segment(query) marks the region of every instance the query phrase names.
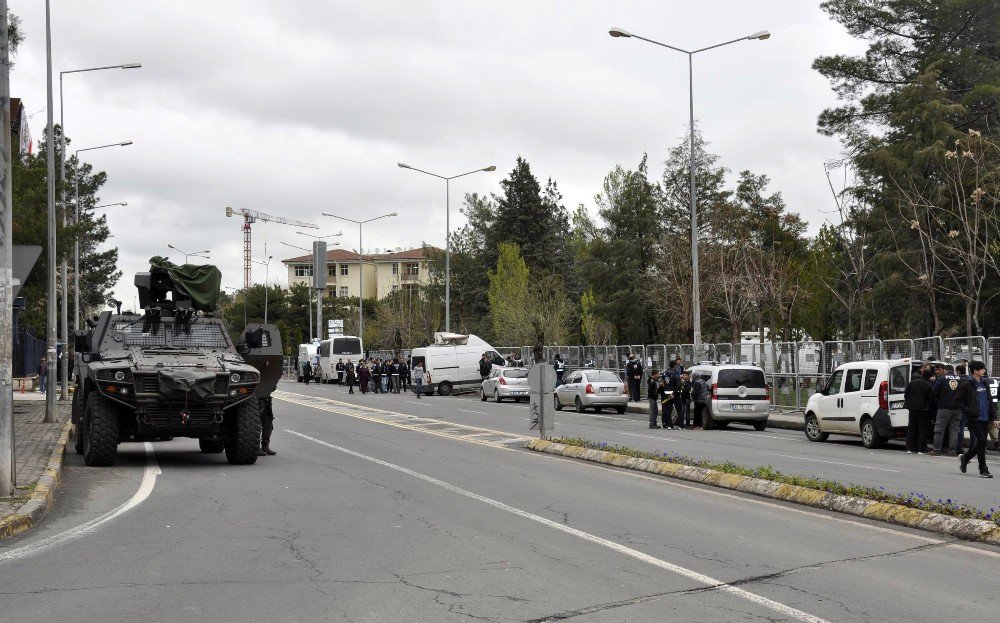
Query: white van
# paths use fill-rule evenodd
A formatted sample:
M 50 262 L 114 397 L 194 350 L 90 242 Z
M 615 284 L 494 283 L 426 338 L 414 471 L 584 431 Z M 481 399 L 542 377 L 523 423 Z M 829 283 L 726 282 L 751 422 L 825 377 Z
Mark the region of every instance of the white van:
M 362 339 L 356 336 L 340 335 L 321 342 L 319 348 L 320 370 L 317 376 L 318 382 L 327 383 L 337 383 L 338 377 L 335 367 L 338 361 L 343 358 L 345 365 L 349 359 L 356 365 L 364 354 Z
M 918 371 L 922 361 L 907 359 L 861 361 L 843 364 L 837 367 L 825 387 L 810 397 L 807 403 L 805 415 L 805 434 L 810 441 L 824 441 L 832 434 L 860 436 L 865 448 L 879 448 L 889 439 L 905 437 L 908 418 L 908 413 L 903 404 L 905 390 L 914 373 Z
M 307 361 L 311 364 L 315 363 L 320 341 L 315 339 L 314 341 L 298 345 L 298 366 L 296 372 L 297 382 L 303 382 L 303 364 Z
M 486 353 L 494 366 L 504 366 L 504 360 L 494 348 L 476 335 L 470 335 L 447 333 L 435 333 L 434 344 L 421 348 L 417 348 L 412 351 L 411 369 L 420 363 L 431 376 L 431 382 L 423 386 L 424 392 L 428 394 L 436 392 L 443 396 L 450 395 L 457 388 L 480 389 L 482 379 L 479 373 L 479 363 L 483 354 Z

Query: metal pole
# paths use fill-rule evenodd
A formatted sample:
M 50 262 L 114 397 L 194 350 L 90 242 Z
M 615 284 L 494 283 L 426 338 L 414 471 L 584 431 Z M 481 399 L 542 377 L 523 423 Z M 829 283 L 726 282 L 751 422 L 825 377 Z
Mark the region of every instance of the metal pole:
M 63 344 L 63 357 L 60 363 L 60 400 L 68 400 L 68 371 L 69 351 L 68 346 L 70 342 L 68 338 L 68 299 L 69 295 L 68 282 L 68 262 L 64 253 L 61 263 L 61 288 L 62 286 L 60 331 Z M 69 226 L 69 214 L 65 200 L 65 167 L 64 146 L 65 148 L 63 113 L 63 83 L 61 72 L 59 78 L 60 120 L 60 193 L 64 227 Z
M 358 337 L 363 341 L 364 337 L 363 332 L 364 327 L 363 322 L 363 259 L 362 242 L 363 224 L 359 223 L 359 290 L 360 294 L 359 299 L 359 332 Z
M 80 238 L 78 234 L 74 239 L 74 269 L 75 325 L 75 330 L 80 330 L 80 325 L 84 316 L 81 306 L 80 285 Z M 79 160 L 77 151 L 77 163 L 78 169 L 75 181 L 75 204 L 74 208 L 75 218 L 75 223 L 79 228 L 80 222 L 79 181 L 78 177 L 79 171 Z
M 12 152 L 9 132 L 11 121 L 9 84 L 9 62 L 7 0 L 0 0 L 0 81 L 0 103 L 5 131 L 0 142 L 0 175 L 2 179 L 0 203 L 0 496 L 11 496 L 14 491 L 16 462 L 14 446 L 12 365 L 13 361 L 12 258 L 12 189 L 11 174 Z
M 450 324 L 450 179 L 446 179 L 446 271 L 446 324 L 445 326 L 446 332 L 451 333 Z
M 51 42 L 50 1 L 46 0 L 45 7 L 47 80 L 47 217 L 48 240 L 47 267 L 48 276 L 47 319 L 47 376 L 46 403 L 44 423 L 52 423 L 56 421 L 55 389 L 57 346 L 56 281 L 55 273 L 57 260 L 56 250 L 55 168 L 53 85 Z
M 306 343 L 311 342 L 313 335 L 313 326 L 312 293 L 311 288 L 308 292 L 308 298 L 307 309 L 309 325 L 309 338 Z
M 265 273 L 265 303 L 264 324 L 268 324 L 268 302 L 269 288 L 268 284 L 269 276 L 269 259 L 266 264 Z
M 698 235 L 696 183 L 695 140 L 695 123 L 693 103 L 693 54 L 689 53 L 689 101 L 690 123 L 690 194 L 691 228 L 692 274 L 693 339 L 695 363 L 700 356 L 701 333 L 700 292 L 698 254 Z
M 322 328 L 322 307 L 323 289 L 317 289 L 316 298 L 316 316 L 317 320 L 316 329 L 317 335 L 321 341 L 323 339 Z

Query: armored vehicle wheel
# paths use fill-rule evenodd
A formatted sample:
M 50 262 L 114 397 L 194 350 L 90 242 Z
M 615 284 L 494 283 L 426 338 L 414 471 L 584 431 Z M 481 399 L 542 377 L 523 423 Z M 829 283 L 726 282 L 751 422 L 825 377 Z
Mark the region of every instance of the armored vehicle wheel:
M 114 403 L 94 391 L 87 398 L 83 421 L 84 425 L 82 431 L 82 447 L 85 463 L 89 466 L 111 466 L 115 461 L 119 436 L 119 430 L 118 409 Z
M 83 414 L 81 413 L 82 405 L 82 391 L 77 387 L 73 394 L 72 405 L 73 418 L 77 423 L 73 426 L 74 442 L 74 448 L 77 454 L 83 455 Z
M 217 454 L 222 452 L 225 448 L 225 444 L 224 440 L 199 439 L 199 446 L 202 453 L 211 454 Z
M 225 441 L 224 448 L 227 460 L 230 464 L 239 465 L 252 464 L 256 462 L 260 445 L 261 423 L 260 417 L 262 406 L 259 400 L 255 398 L 250 398 L 236 407 L 236 411 Z

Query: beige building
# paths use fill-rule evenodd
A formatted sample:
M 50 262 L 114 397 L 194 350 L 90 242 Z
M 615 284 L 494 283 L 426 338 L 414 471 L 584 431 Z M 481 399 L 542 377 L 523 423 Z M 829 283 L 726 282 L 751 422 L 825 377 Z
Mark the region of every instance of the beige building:
M 340 249 L 328 250 L 326 261 L 326 297 L 356 297 L 360 295 L 362 277 L 365 298 L 383 298 L 396 291 L 430 283 L 427 252 L 425 247 L 388 253 L 365 254 L 363 268 L 360 264 L 357 252 Z M 296 283 L 313 284 L 313 257 L 311 254 L 282 260 L 287 269 L 289 286 Z

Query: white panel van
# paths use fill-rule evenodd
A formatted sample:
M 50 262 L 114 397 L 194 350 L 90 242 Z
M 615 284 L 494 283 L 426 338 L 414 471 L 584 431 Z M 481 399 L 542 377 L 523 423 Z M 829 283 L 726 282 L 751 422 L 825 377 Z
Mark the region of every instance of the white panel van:
M 494 348 L 476 335 L 471 335 L 448 333 L 435 333 L 435 343 L 426 347 L 413 349 L 412 354 L 411 369 L 420 363 L 431 376 L 430 383 L 425 383 L 423 387 L 424 393 L 431 394 L 436 391 L 439 395 L 448 396 L 457 388 L 479 389 L 482 381 L 479 371 L 479 365 L 482 355 L 486 353 L 494 366 L 504 366 L 504 360 Z

